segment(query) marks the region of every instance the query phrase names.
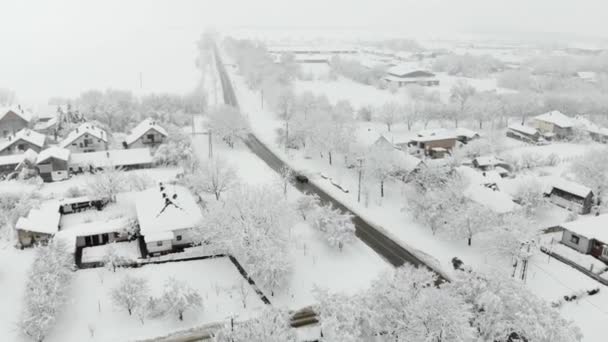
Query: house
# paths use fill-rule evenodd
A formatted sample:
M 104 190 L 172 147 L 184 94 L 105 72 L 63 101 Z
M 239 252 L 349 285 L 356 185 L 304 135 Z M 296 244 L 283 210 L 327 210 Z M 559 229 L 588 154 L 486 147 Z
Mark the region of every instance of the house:
M 0 156 L 0 175 L 5 176 L 20 170 L 20 168 L 35 162 L 37 156 L 36 152 L 32 150 L 29 150 L 22 154 Z
M 531 143 L 536 143 L 542 140 L 544 140 L 541 136 L 540 132 L 535 128 L 526 125 L 518 124 L 510 124 L 507 129 L 506 136 L 523 141 Z
M 59 229 L 60 214 L 58 208 L 58 203 L 55 201 L 49 201 L 41 204 L 39 208 L 31 209 L 29 212 L 27 217 L 20 217 L 16 223 L 15 227 L 17 232 L 19 244 L 23 247 L 27 247 L 39 243 L 43 244 L 49 241 L 49 240 Z
M 387 75 L 383 79 L 390 84 L 395 84 L 400 87 L 412 84 L 417 84 L 423 86 L 435 86 L 439 85 L 439 81 L 434 74 L 428 71 L 415 69 L 406 64 L 405 64 L 392 67 L 387 70 Z
M 151 167 L 153 162 L 153 158 L 148 148 L 133 148 L 135 149 L 117 150 L 111 150 L 95 152 L 79 153 L 72 153 L 69 162 L 68 166 L 70 173 L 80 173 L 86 171 L 91 172 L 109 167 L 128 169 L 138 169 Z
M 562 224 L 561 226 L 564 230 L 562 236 L 561 243 L 578 251 L 583 254 L 589 254 L 605 262 L 608 262 L 608 213 L 602 215 L 582 218 L 578 220 Z
M 38 155 L 35 163 L 40 176 L 45 182 L 49 182 L 65 180 L 69 177 L 68 170 L 68 165 L 70 157 L 70 151 L 67 149 L 54 146 L 41 151 Z
M 89 247 L 108 244 L 114 242 L 126 241 L 131 237 L 130 233 L 133 229 L 136 223 L 132 218 L 121 217 L 102 221 L 86 222 L 72 225 L 63 229 L 56 234 L 56 238 L 64 241 L 77 249 L 80 247 Z
M 536 128 L 542 133 L 544 137 L 550 139 L 555 136 L 560 139 L 568 138 L 572 136 L 573 132 L 574 122 L 572 118 L 558 111 L 552 111 L 537 116 L 533 118 L 533 122 Z
M 606 128 L 596 124 L 583 116 L 577 115 L 574 119 L 574 126 L 576 130 L 586 133 L 589 137 L 595 141 L 603 143 L 608 143 L 608 128 Z
M 22 154 L 28 150 L 31 149 L 37 153 L 39 153 L 45 145 L 46 141 L 46 136 L 37 132 L 25 128 L 12 135 L 8 136 L 7 140 L 0 144 L 0 155 Z
M 168 135 L 167 131 L 162 127 L 154 119 L 146 119 L 136 126 L 126 138 L 123 144 L 125 148 L 154 147 L 164 142 Z
M 477 132 L 466 128 L 460 127 L 457 128 L 453 130 L 453 132 L 456 136 L 457 140 L 465 144 L 473 140 L 480 138 L 480 134 Z
M 56 117 L 50 119 L 46 121 L 39 121 L 35 124 L 33 129 L 38 132 L 47 135 L 54 135 L 58 127 L 58 120 Z
M 408 143 L 408 147 L 413 148 L 413 152 L 418 155 L 428 156 L 432 158 L 441 158 L 450 153 L 454 148 L 457 141 L 457 137 L 450 133 L 438 133 L 436 134 L 419 136 L 411 139 Z
M 107 133 L 102 129 L 90 123 L 83 123 L 77 128 L 69 133 L 67 137 L 59 144 L 60 147 L 68 149 L 73 153 L 81 153 L 94 152 L 106 150 L 108 149 L 108 142 Z
M 475 158 L 472 162 L 472 166 L 482 171 L 487 171 L 494 170 L 498 172 L 502 178 L 503 177 L 507 176 L 512 167 L 507 162 L 494 156 L 482 156 Z
M 594 195 L 591 189 L 583 185 L 560 178 L 552 180 L 548 189 L 544 194 L 549 198 L 551 202 L 559 206 L 580 214 L 588 214 L 591 210 L 593 203 L 593 197 Z
M 162 254 L 191 245 L 193 241 L 191 230 L 199 225 L 202 219 L 202 213 L 193 195 L 185 187 L 172 184 L 160 183 L 154 187 L 141 192 L 135 200 L 136 211 L 140 229 L 140 233 L 146 245 L 148 254 L 153 255 Z
M 27 128 L 32 118 L 30 113 L 22 109 L 20 105 L 15 107 L 0 108 L 0 135 L 5 138 L 23 129 Z

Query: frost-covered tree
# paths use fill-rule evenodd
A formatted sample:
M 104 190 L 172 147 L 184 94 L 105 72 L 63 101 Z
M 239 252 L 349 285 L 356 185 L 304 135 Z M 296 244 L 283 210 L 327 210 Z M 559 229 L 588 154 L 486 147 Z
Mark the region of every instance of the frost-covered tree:
M 218 137 L 225 141 L 228 146 L 232 148 L 238 139 L 246 138 L 246 137 L 250 130 L 247 120 L 236 107 L 228 106 L 220 106 L 213 109 L 209 114 L 209 118 L 208 125 L 214 137 Z
M 107 167 L 96 173 L 87 181 L 87 190 L 92 198 L 100 197 L 107 198 L 112 202 L 116 202 L 116 195 L 121 192 L 126 191 L 127 187 L 125 175 L 121 168 Z
M 149 288 L 147 279 L 129 275 L 125 275 L 121 280 L 118 286 L 112 289 L 110 295 L 115 305 L 127 310 L 130 316 L 136 310 L 142 309 L 147 302 L 149 295 Z
M 287 253 L 288 239 L 288 233 L 293 225 L 296 213 L 292 207 L 284 199 L 283 194 L 274 187 L 264 186 L 255 186 L 240 185 L 217 202 L 209 203 L 205 210 L 204 220 L 199 229 L 194 230 L 194 238 L 196 242 L 208 244 L 233 255 L 247 271 L 250 277 L 254 279 L 258 285 L 271 292 L 282 288 L 291 269 L 291 259 Z
M 455 279 L 449 287 L 467 303 L 474 308 L 470 311 L 473 315 L 470 321 L 472 325 L 479 333 L 479 340 L 503 342 L 524 341 L 555 342 L 572 342 L 581 341 L 582 335 L 579 329 L 572 322 L 560 317 L 559 313 L 546 302 L 529 291 L 523 284 L 505 276 L 499 273 L 493 273 L 488 275 L 471 272 L 457 272 Z
M 543 184 L 535 178 L 526 179 L 518 185 L 513 196 L 513 200 L 520 205 L 521 205 L 526 215 L 530 217 L 534 215 L 538 209 L 540 209 L 549 204 L 544 194 Z
M 181 166 L 190 171 L 196 164 L 193 162 L 197 159 L 194 156 L 190 138 L 183 133 L 180 129 L 170 124 L 167 128 L 169 135 L 166 143 L 161 144 L 154 153 L 153 158 L 155 164 L 162 166 Z
M 269 307 L 263 310 L 257 317 L 244 322 L 240 322 L 233 327 L 229 324 L 224 325 L 222 328 L 212 334 L 213 342 L 246 342 L 253 341 L 276 342 L 293 342 L 297 341 L 297 336 L 294 328 L 291 327 L 289 321 L 289 315 L 286 311 Z
M 578 181 L 592 189 L 594 193 L 596 204 L 601 206 L 602 202 L 602 198 L 608 189 L 608 174 L 606 171 L 608 168 L 608 148 L 601 148 L 587 151 L 584 155 L 572 162 L 571 170 Z
M 466 239 L 468 246 L 472 246 L 472 240 L 474 236 L 492 229 L 496 226 L 498 218 L 496 213 L 483 205 L 462 197 L 458 200 L 451 202 L 452 206 L 445 209 L 445 226 L 444 230 L 447 235 L 457 239 Z
M 296 209 L 300 214 L 305 221 L 309 214 L 317 209 L 320 205 L 320 198 L 315 194 L 310 195 L 306 195 L 299 197 L 296 201 Z
M 13 229 L 19 217 L 26 216 L 32 208 L 36 207 L 40 204 L 41 198 L 37 191 L 24 191 L 17 193 L 5 193 L 0 196 L 0 231 L 8 238 L 10 234 L 14 233 Z
M 384 186 L 386 181 L 393 175 L 400 171 L 399 164 L 401 155 L 392 146 L 374 145 L 365 153 L 364 173 L 368 175 L 379 183 L 380 191 L 380 196 L 384 198 Z
M 323 233 L 328 243 L 332 247 L 336 247 L 341 251 L 345 244 L 349 243 L 355 240 L 355 227 L 352 221 L 352 215 L 346 213 L 342 213 L 339 209 L 335 208 L 331 205 L 326 206 L 321 206 L 315 213 L 312 222 L 312 227 Z
M 466 112 L 467 112 L 470 101 L 476 92 L 475 88 L 468 83 L 464 80 L 458 80 L 452 87 L 450 91 L 450 100 L 457 106 L 457 110 L 453 111 L 453 116 L 455 127 L 458 127 L 458 123 L 460 118 L 464 118 Z
M 284 165 L 280 168 L 279 172 L 280 178 L 281 176 L 281 181 L 283 190 L 283 194 L 287 199 L 287 192 L 288 186 L 292 180 L 295 174 L 295 173 L 292 168 L 291 169 L 288 165 Z
M 103 256 L 102 261 L 106 268 L 115 272 L 117 267 L 123 267 L 133 261 L 127 258 L 120 254 L 117 251 L 114 243 L 108 245 L 106 251 Z
M 402 113 L 402 108 L 398 103 L 394 102 L 388 102 L 383 105 L 377 110 L 378 118 L 381 122 L 387 126 L 387 130 L 390 132 L 393 125 L 400 121 Z
M 199 169 L 185 175 L 182 181 L 193 193 L 197 194 L 204 193 L 213 194 L 218 201 L 221 194 L 227 191 L 237 184 L 238 179 L 234 167 L 223 159 L 216 157 L 208 161 L 207 165 L 202 165 Z
M 165 307 L 167 313 L 172 313 L 178 316 L 179 320 L 183 320 L 183 316 L 186 310 L 193 309 L 202 309 L 203 305 L 202 298 L 199 293 L 183 281 L 175 280 L 177 279 L 171 277 L 167 279 L 164 285 L 162 297 L 162 301 Z
M 53 240 L 46 246 L 37 247 L 35 259 L 28 273 L 28 280 L 26 284 L 22 316 L 18 325 L 23 334 L 35 341 L 40 342 L 44 340 L 52 327 L 61 308 L 67 299 L 67 292 L 74 268 L 73 257 L 69 251 L 66 243 L 59 240 Z
M 317 303 L 314 309 L 319 318 L 324 341 L 349 342 L 355 342 L 365 340 L 365 338 L 373 335 L 377 330 L 373 323 L 374 313 L 367 301 L 368 296 L 362 295 L 350 295 L 339 293 L 331 293 L 327 290 L 318 288 L 313 291 Z

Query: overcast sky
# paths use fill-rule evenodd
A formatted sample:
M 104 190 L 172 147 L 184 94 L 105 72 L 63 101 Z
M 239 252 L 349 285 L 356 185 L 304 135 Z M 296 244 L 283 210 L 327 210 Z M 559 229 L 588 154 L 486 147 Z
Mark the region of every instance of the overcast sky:
M 412 38 L 421 35 L 436 35 L 473 32 L 495 34 L 564 33 L 608 38 L 608 25 L 605 21 L 608 11 L 608 1 L 604 0 L 325 0 L 220 0 L 50 0 L 44 1 L 22 0 L 0 0 L 0 47 L 0 87 L 14 88 L 21 100 L 38 100 L 55 95 L 72 96 L 87 88 L 125 88 L 136 90 L 139 86 L 139 72 L 144 72 L 144 90 L 157 91 L 184 92 L 193 87 L 196 77 L 193 61 L 195 57 L 194 41 L 205 27 L 214 26 L 222 30 L 243 27 L 284 28 L 288 27 L 311 28 L 362 28 L 370 32 L 400 32 Z

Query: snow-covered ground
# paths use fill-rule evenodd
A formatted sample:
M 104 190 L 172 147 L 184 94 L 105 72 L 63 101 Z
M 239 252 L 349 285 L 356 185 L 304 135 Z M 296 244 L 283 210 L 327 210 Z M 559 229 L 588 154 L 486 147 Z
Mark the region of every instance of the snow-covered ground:
M 385 198 L 379 198 L 379 184 L 370 184 L 363 189 L 362 203 L 357 203 L 357 175 L 355 171 L 346 169 L 337 156 L 334 165 L 330 166 L 327 161 L 319 158 L 304 158 L 301 152 L 291 151 L 285 156 L 282 147 L 276 144 L 276 128 L 281 126 L 273 114 L 266 109 L 260 109 L 258 97 L 247 88 L 240 77 L 232 71 L 231 76 L 236 87 L 237 96 L 244 111 L 248 113 L 254 132 L 265 144 L 297 170 L 308 175 L 310 180 L 341 201 L 370 222 L 380 227 L 411 251 L 425 258 L 445 272 L 451 272 L 451 258 L 458 257 L 467 264 L 479 269 L 497 269 L 506 272 L 510 271 L 510 260 L 504 260 L 494 255 L 481 238 L 473 241 L 473 247 L 468 247 L 465 241 L 451 241 L 441 236 L 433 235 L 429 229 L 415 222 L 409 212 L 403 210 L 405 200 L 403 191 L 405 185 L 393 182 L 385 185 Z M 575 321 L 582 329 L 585 336 L 584 341 L 604 341 L 603 328 L 608 321 L 608 314 L 604 308 L 608 307 L 608 289 L 570 267 L 555 260 L 548 262 L 546 256 L 538 252 L 530 262 L 531 267 L 526 284 L 532 291 L 546 300 L 553 301 L 582 289 L 601 287 L 600 294 L 574 303 L 567 303 L 560 309 L 564 316 Z M 377 99 L 375 88 L 358 85 L 340 86 L 336 88 L 336 82 L 321 83 L 317 84 L 308 84 L 309 89 L 319 94 L 326 91 L 332 101 L 338 100 L 353 88 L 350 98 L 359 100 L 354 106 L 371 98 L 378 103 L 383 102 L 389 92 L 384 92 Z M 521 150 L 533 150 L 540 149 L 540 153 L 556 153 L 566 161 L 581 153 L 588 146 L 556 144 L 543 147 L 525 147 Z M 352 191 L 345 193 L 320 176 L 320 172 L 330 177 Z M 538 215 L 537 220 L 552 219 L 551 215 Z M 543 222 L 538 222 L 539 229 L 545 227 Z M 553 220 L 551 224 L 563 222 Z M 522 145 L 513 143 L 514 148 Z
M 246 309 L 243 306 L 240 288 L 243 279 L 228 258 L 213 259 L 146 265 L 139 268 L 119 269 L 115 272 L 104 268 L 80 270 L 76 272 L 70 288 L 70 299 L 67 305 L 63 307 L 55 325 L 46 341 L 52 342 L 111 341 L 121 341 L 142 339 L 166 334 L 170 332 L 194 327 L 205 323 L 225 320 L 231 317 L 245 319 L 265 305 L 251 290 L 246 298 Z M 147 279 L 151 296 L 161 296 L 164 281 L 170 277 L 183 281 L 199 292 L 203 300 L 203 309 L 199 311 L 186 311 L 183 322 L 172 316 L 146 319 L 143 324 L 134 316 L 129 316 L 126 310 L 113 305 L 109 292 L 115 288 L 126 274 Z M 95 330 L 92 338 L 90 329 Z

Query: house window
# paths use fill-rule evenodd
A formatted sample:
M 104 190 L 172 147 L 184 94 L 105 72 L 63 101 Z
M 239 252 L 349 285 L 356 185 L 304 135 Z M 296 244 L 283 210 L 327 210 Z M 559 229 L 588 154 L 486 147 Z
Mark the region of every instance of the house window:
M 148 140 L 152 142 L 154 142 L 154 134 L 148 134 L 147 137 Z
M 574 244 L 578 244 L 580 240 L 580 238 L 579 237 L 575 235 L 571 235 L 570 240 L 570 242 Z
M 73 143 L 70 145 L 74 146 L 77 146 L 77 143 Z
M 118 238 L 119 237 L 119 233 L 118 232 L 114 232 L 114 238 Z
M 602 254 L 603 257 L 608 258 L 608 246 L 604 245 L 603 247 Z
M 25 144 L 19 144 L 18 146 L 18 150 L 25 151 L 26 147 Z
M 162 246 L 163 244 L 163 242 L 161 241 L 157 241 L 156 246 Z
M 177 235 L 176 238 L 177 241 L 181 241 L 182 240 L 182 236 L 181 235 Z

